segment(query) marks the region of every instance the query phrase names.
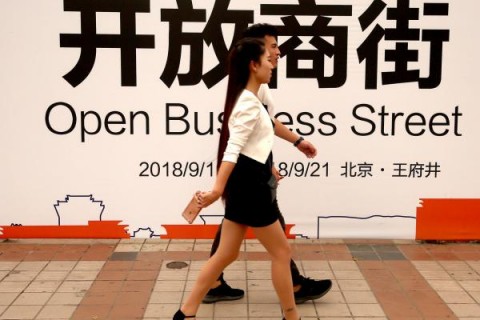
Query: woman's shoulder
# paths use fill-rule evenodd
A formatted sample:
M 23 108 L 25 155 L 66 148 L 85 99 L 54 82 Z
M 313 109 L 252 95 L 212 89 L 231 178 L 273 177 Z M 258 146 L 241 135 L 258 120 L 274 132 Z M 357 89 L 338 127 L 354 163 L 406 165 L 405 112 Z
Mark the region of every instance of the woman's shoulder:
M 261 106 L 262 104 L 258 97 L 252 92 L 246 89 L 244 89 L 240 95 L 237 101 L 240 102 L 252 104 Z
M 256 95 L 252 92 L 248 90 L 244 89 L 246 90 L 243 90 L 238 99 L 235 107 L 241 110 L 261 107 L 262 105 L 260 101 Z
M 247 89 L 243 89 L 241 93 L 240 92 L 239 100 L 240 98 L 245 99 L 252 99 L 256 98 L 258 99 L 255 94 L 251 91 Z

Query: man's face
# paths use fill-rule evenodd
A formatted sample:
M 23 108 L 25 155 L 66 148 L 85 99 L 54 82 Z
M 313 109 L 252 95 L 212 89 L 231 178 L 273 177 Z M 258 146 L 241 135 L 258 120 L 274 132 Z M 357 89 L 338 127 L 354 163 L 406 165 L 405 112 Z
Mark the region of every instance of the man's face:
M 265 45 L 266 49 L 269 51 L 271 60 L 270 61 L 274 68 L 276 68 L 278 63 L 278 59 L 280 58 L 280 52 L 276 38 L 273 36 L 267 35 L 264 37 Z

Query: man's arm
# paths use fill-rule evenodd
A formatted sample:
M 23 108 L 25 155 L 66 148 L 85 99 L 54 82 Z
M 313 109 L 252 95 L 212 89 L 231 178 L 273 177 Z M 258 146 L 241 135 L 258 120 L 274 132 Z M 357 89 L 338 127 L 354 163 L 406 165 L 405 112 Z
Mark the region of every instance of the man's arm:
M 281 122 L 275 118 L 275 135 L 284 140 L 293 144 L 301 137 L 296 134 L 289 129 Z M 316 147 L 307 140 L 303 140 L 295 147 L 303 153 L 309 158 L 315 157 L 317 153 Z

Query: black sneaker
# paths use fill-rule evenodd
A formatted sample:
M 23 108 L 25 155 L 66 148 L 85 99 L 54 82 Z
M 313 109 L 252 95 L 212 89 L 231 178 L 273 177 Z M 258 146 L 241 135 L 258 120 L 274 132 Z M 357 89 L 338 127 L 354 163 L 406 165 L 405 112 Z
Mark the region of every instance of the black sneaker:
M 309 300 L 313 300 L 318 299 L 325 295 L 332 287 L 332 281 L 328 279 L 322 280 L 315 280 L 308 278 L 304 278 L 301 284 L 300 290 L 294 293 L 295 300 L 296 304 L 301 304 Z
M 208 304 L 213 303 L 220 301 L 227 301 L 236 300 L 240 299 L 244 297 L 244 291 L 240 289 L 235 289 L 230 287 L 226 282 L 222 281 L 220 285 L 217 287 L 209 290 L 207 294 L 201 302 Z

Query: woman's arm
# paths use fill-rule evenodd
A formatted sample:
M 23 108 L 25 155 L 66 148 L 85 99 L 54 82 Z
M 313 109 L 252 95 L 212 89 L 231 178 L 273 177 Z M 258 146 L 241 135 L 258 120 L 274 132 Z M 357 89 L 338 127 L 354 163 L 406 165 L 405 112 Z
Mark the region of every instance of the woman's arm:
M 260 112 L 263 107 L 255 96 L 245 90 L 239 98 L 231 115 L 229 121 L 229 131 L 230 133 L 227 145 L 223 155 L 223 159 L 217 172 L 217 176 L 212 190 L 207 192 L 202 192 L 197 195 L 198 204 L 204 208 L 208 206 L 217 200 L 222 196 L 228 180 L 235 166 L 239 155 L 252 133 L 258 121 L 260 121 Z
M 218 171 L 216 179 L 212 190 L 207 192 L 201 192 L 197 197 L 199 205 L 203 208 L 207 207 L 221 197 L 224 191 L 227 182 L 230 175 L 235 167 L 236 163 L 226 161 L 222 161 L 222 162 Z

